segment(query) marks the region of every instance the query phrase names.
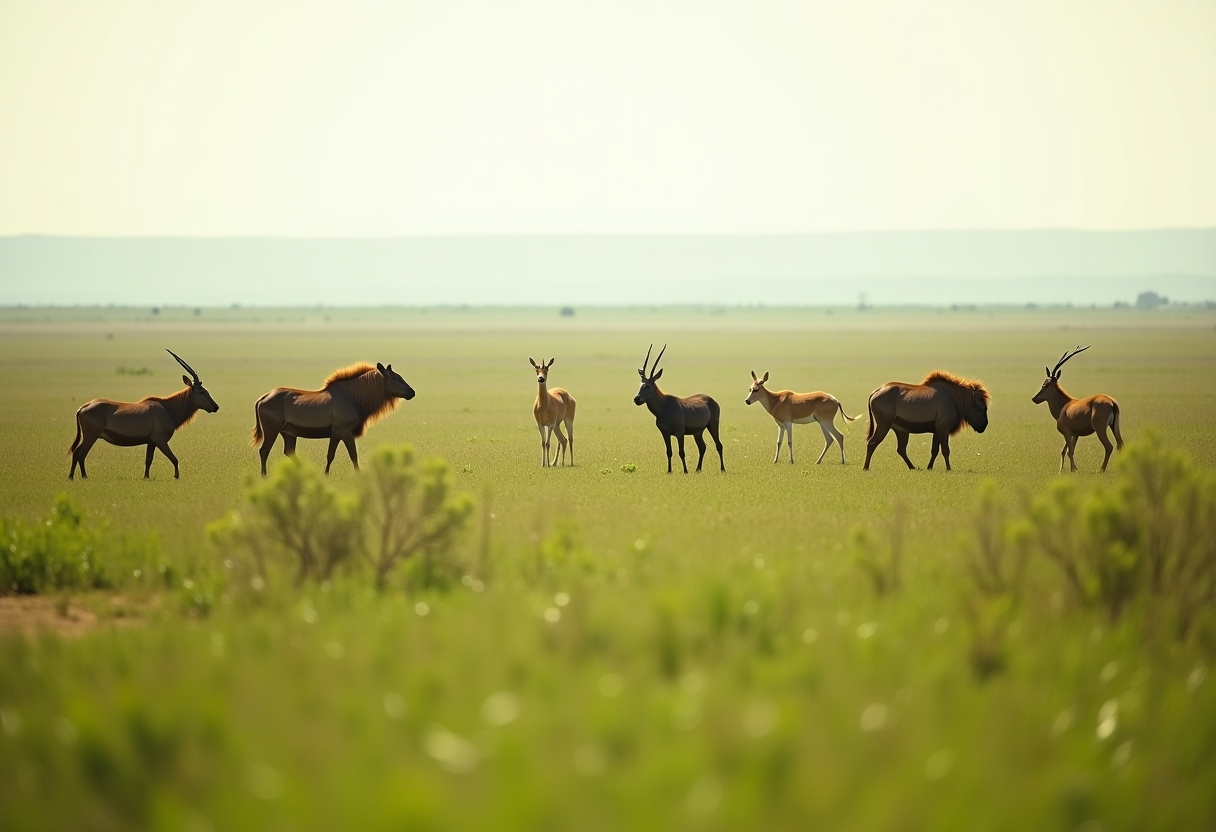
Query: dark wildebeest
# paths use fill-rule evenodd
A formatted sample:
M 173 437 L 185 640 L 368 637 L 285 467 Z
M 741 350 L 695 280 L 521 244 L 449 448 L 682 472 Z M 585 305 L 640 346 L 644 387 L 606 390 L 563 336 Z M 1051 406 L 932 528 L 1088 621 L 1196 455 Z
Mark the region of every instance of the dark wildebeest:
M 1048 370 L 1040 391 L 1031 399 L 1035 404 L 1047 402 L 1052 416 L 1056 421 L 1057 429 L 1064 438 L 1064 446 L 1061 452 L 1060 472 L 1063 471 L 1065 454 L 1069 458 L 1072 473 L 1078 471 L 1073 455 L 1078 437 L 1096 433 L 1105 450 L 1101 471 L 1105 472 L 1112 453 L 1112 445 L 1106 435 L 1108 426 L 1115 436 L 1118 449 L 1122 450 L 1123 444 L 1120 431 L 1120 407 L 1112 397 L 1100 394 L 1079 400 L 1071 398 L 1059 385 L 1062 364 L 1077 354 L 1090 348 L 1078 346 L 1074 351 L 1065 353 L 1052 370 Z
M 685 455 L 684 437 L 691 434 L 697 443 L 699 454 L 696 471 L 700 472 L 706 449 L 703 433 L 708 429 L 720 458 L 720 468 L 724 471 L 723 449 L 719 436 L 720 407 L 716 401 L 707 395 L 699 394 L 683 398 L 665 394 L 659 389 L 656 383 L 663 373 L 658 366 L 666 346 L 662 349 L 651 370 L 651 375 L 647 376 L 646 367 L 653 344 L 648 352 L 642 368 L 638 370 L 642 383 L 633 403 L 639 406 L 646 404 L 656 419 L 656 425 L 662 434 L 666 445 L 668 465 L 668 474 L 672 472 L 671 462 L 672 454 L 671 440 L 673 435 L 677 437 L 679 451 L 684 473 L 688 473 Z
M 898 453 L 910 469 L 916 468 L 906 454 L 909 433 L 933 433 L 931 457 L 927 468 L 932 469 L 940 449 L 948 471 L 951 470 L 949 438 L 969 424 L 979 433 L 983 433 L 988 424 L 987 410 L 991 397 L 980 381 L 964 379 L 943 371 L 935 371 L 926 376 L 922 384 L 890 382 L 871 393 L 868 405 L 870 419 L 867 436 L 867 453 L 864 469 L 868 470 L 873 452 L 891 429 L 896 432 Z
M 855 421 L 857 417 L 849 417 L 836 398 L 824 392 L 794 393 L 788 390 L 773 392 L 764 387 L 770 375 L 767 371 L 762 378 L 758 378 L 753 370 L 751 374 L 753 381 L 744 404 L 750 405 L 758 400 L 779 426 L 774 463 L 778 463 L 783 436 L 788 439 L 790 464 L 794 463 L 792 443 L 792 428 L 794 423 L 803 424 L 817 423 L 821 427 L 825 440 L 825 446 L 816 463 L 820 464 L 834 439 L 839 442 L 842 464 L 845 464 L 844 437 L 834 425 L 835 416 L 838 412 L 846 423 Z
M 166 349 L 191 376 L 181 376 L 186 388 L 169 397 L 148 397 L 133 403 L 96 399 L 80 407 L 76 413 L 77 435 L 69 450 L 73 460 L 68 479 L 73 479 L 78 465 L 83 478 L 87 478 L 85 459 L 98 438 L 117 446 L 146 446 L 144 479 L 148 479 L 154 452 L 158 448 L 173 463 L 175 480 L 180 477 L 178 460 L 167 444 L 177 430 L 190 423 L 200 409 L 210 413 L 218 412 L 219 407 L 191 367 L 170 350 Z
M 356 471 L 358 463 L 355 441 L 369 425 L 394 410 L 398 399 L 411 400 L 416 394 L 408 383 L 389 366 L 378 364 L 374 367 L 361 362 L 336 371 L 329 376 L 321 390 L 311 391 L 279 387 L 262 396 L 255 404 L 255 423 L 251 445 L 260 443 L 261 473 L 265 477 L 267 459 L 276 438 L 282 433 L 284 455 L 294 456 L 297 438 L 329 439 L 325 473 L 329 473 L 339 441 L 344 442 Z
M 554 362 L 553 357 L 539 365 L 530 357 L 530 362 L 535 369 L 538 391 L 533 407 L 533 412 L 540 434 L 542 453 L 542 467 L 550 467 L 558 462 L 558 454 L 554 454 L 550 461 L 551 436 L 555 432 L 558 438 L 561 461 L 564 466 L 567 443 L 570 451 L 570 465 L 573 466 L 573 423 L 575 415 L 576 403 L 573 397 L 563 388 L 548 389 L 547 382 L 549 371 Z M 569 437 L 568 441 L 562 430 L 563 422 Z

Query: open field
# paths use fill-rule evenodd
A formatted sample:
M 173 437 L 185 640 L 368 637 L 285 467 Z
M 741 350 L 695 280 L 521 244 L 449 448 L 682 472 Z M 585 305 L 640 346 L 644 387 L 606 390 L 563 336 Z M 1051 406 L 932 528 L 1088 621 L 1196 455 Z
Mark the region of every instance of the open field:
M 1076 397 L 1105 391 L 1120 402 L 1127 441 L 1151 428 L 1208 474 L 1216 470 L 1216 311 L 1049 309 L 588 309 L 566 318 L 551 309 L 161 309 L 4 309 L 0 309 L 0 493 L 6 517 L 39 521 L 61 491 L 115 536 L 157 535 L 142 564 L 115 575 L 113 591 L 67 599 L 100 623 L 70 638 L 0 633 L 0 828 L 357 829 L 1208 829 L 1216 822 L 1216 701 L 1209 676 L 1215 645 L 1211 619 L 1178 641 L 1141 606 L 1117 618 L 1069 603 L 1054 567 L 1031 553 L 1024 592 L 998 614 L 1005 659 L 995 673 L 978 674 L 970 657 L 980 625 L 968 622 L 967 551 L 976 534 L 972 513 L 982 482 L 1012 506 L 1056 483 L 1061 442 L 1045 406 L 1031 404 L 1047 365 L 1076 343 L 1095 345 L 1065 366 L 1061 384 Z M 216 546 L 205 527 L 241 506 L 259 462 L 249 443 L 254 401 L 273 386 L 316 388 L 333 368 L 358 361 L 391 363 L 419 393 L 360 440 L 361 461 L 383 445 L 412 444 L 419 457 L 447 459 L 452 486 L 479 501 L 456 553 L 469 580 L 448 590 L 395 587 L 378 596 L 356 575 L 296 588 L 281 578 L 252 593 L 247 555 Z M 954 471 L 906 471 L 890 436 L 863 473 L 866 396 L 886 380 L 917 381 L 937 367 L 984 381 L 993 397 L 987 433 L 963 432 L 952 441 Z M 142 449 L 95 445 L 86 481 L 66 482 L 75 408 L 93 397 L 132 400 L 182 387 L 167 346 L 191 363 L 220 405 L 174 437 L 182 479 L 159 454 L 144 482 Z M 661 387 L 670 394 L 709 393 L 721 403 L 726 473 L 709 447 L 703 474 L 667 476 L 662 440 L 647 410 L 633 406 L 638 368 L 650 342 L 667 345 Z M 771 372 L 770 389 L 828 390 L 860 421 L 845 428 L 847 466 L 834 448 L 815 466 L 823 442 L 816 426 L 795 428 L 796 465 L 771 463 L 777 428 L 760 406 L 744 407 L 750 370 Z M 528 358 L 557 358 L 549 380 L 577 398 L 575 467 L 542 470 L 530 409 L 536 386 Z M 857 528 L 888 548 L 894 517 L 904 532 L 900 587 L 879 596 L 858 564 Z M 1099 484 L 1100 444 L 1091 436 L 1078 442 L 1076 483 L 1084 494 Z M 359 478 L 340 449 L 330 483 L 351 491 Z M 301 440 L 301 457 L 323 467 L 325 442 Z M 909 453 L 923 470 L 930 438 L 913 437 Z

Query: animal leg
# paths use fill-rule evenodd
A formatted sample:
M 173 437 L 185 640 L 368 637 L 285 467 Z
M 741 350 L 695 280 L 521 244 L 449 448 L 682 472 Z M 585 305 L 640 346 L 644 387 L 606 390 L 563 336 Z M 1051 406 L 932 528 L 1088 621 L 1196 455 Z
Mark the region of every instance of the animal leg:
M 85 459 L 92 447 L 98 439 L 98 435 L 95 435 L 86 429 L 83 433 L 83 438 L 81 443 L 73 453 L 73 460 L 72 471 L 73 473 L 78 463 L 82 479 L 87 479 L 87 475 L 85 465 Z M 70 473 L 69 479 L 72 479 L 72 473 Z
M 573 434 L 573 415 L 564 420 L 565 422 L 566 432 L 568 436 L 568 441 L 570 456 L 570 466 L 574 467 L 573 448 L 574 439 Z
M 174 466 L 174 479 L 180 479 L 179 465 L 178 460 L 169 447 L 167 438 L 161 439 L 154 439 L 155 445 L 162 453 Z M 147 471 L 144 476 L 147 478 Z M 150 450 L 148 455 L 151 456 Z
M 713 440 L 720 459 L 720 470 L 724 472 L 725 470 L 723 454 L 723 446 L 719 437 L 719 424 L 716 418 L 709 423 L 708 428 L 710 435 Z
M 337 448 L 340 438 L 337 434 L 331 434 L 327 452 L 327 462 L 324 474 L 329 473 L 333 461 L 335 457 Z
M 682 433 L 677 436 L 678 449 L 682 464 L 684 474 L 688 473 L 686 461 L 685 446 L 685 438 Z
M 668 463 L 668 473 L 672 474 L 672 457 L 671 434 L 664 433 L 663 435 L 666 446 L 667 459 Z
M 1061 474 L 1064 472 L 1064 468 L 1065 460 L 1068 449 L 1068 439 L 1069 438 L 1065 437 L 1063 446 L 1061 452 L 1061 459 L 1059 471 Z
M 546 426 L 543 424 L 538 424 L 538 430 L 540 435 L 540 439 L 542 454 L 542 467 L 549 467 L 548 450 L 548 442 L 546 436 Z
M 1105 473 L 1113 450 L 1113 445 L 1108 438 L 1106 434 L 1106 429 L 1104 424 L 1095 431 L 1105 450 L 1105 455 L 1101 469 L 1101 473 Z
M 263 436 L 262 443 L 259 449 L 259 455 L 261 463 L 261 474 L 264 478 L 267 474 L 267 461 L 274 444 L 279 435 L 281 425 L 267 424 L 267 420 L 263 419 Z M 286 454 L 286 436 L 284 442 Z
M 909 469 L 914 470 L 916 468 L 906 453 L 909 437 L 909 433 L 905 431 L 900 431 L 895 431 L 897 440 L 897 453 L 903 458 Z
M 354 468 L 357 472 L 359 468 L 357 452 L 354 435 L 349 433 L 342 438 L 352 462 Z
M 833 437 L 829 430 L 829 426 L 822 421 L 816 420 L 824 436 L 825 442 L 824 448 L 817 460 L 816 465 L 819 465 L 833 442 Z M 843 444 L 842 446 L 842 460 L 843 458 Z
M 940 436 L 936 433 L 934 433 L 932 441 L 931 456 L 926 470 L 932 470 L 936 459 L 938 457 L 941 446 L 941 441 Z
M 155 443 L 149 442 L 146 447 L 144 480 L 149 478 L 150 467 L 152 463 L 155 450 Z
M 1117 445 L 1117 449 L 1121 450 L 1124 443 L 1121 436 L 1120 425 L 1120 413 L 1116 404 L 1116 406 L 1111 423 L 1111 428 L 1116 440 Z
M 836 428 L 834 422 L 827 422 L 826 427 L 832 434 L 835 438 L 839 446 L 841 454 L 841 463 L 846 465 L 844 447 L 845 438 L 841 432 Z M 821 425 L 826 424 L 821 422 Z
M 782 422 L 778 422 L 778 434 L 775 453 L 773 463 L 776 464 L 779 460 L 781 447 L 786 429 L 786 424 Z
M 555 421 L 554 426 L 554 431 L 558 437 L 559 447 L 559 451 L 561 459 L 561 465 L 564 466 L 565 462 L 566 449 L 568 442 L 562 430 L 562 425 L 560 421 Z M 558 454 L 554 454 L 554 459 L 556 462 Z
M 703 431 L 694 434 L 694 438 L 698 448 L 699 456 L 696 471 L 700 472 L 702 468 L 702 464 L 706 449 L 706 444 L 703 437 Z
M 867 441 L 867 452 L 863 470 L 869 470 L 872 456 L 877 447 L 881 444 L 890 430 L 890 424 L 885 425 L 874 422 L 871 415 L 872 422 L 875 426 L 874 432 Z
M 286 457 L 293 457 L 296 453 L 296 449 L 297 437 L 293 435 L 283 434 L 283 452 Z
M 945 462 L 947 471 L 951 471 L 949 439 L 949 434 L 947 433 L 941 437 L 941 450 L 942 456 Z
M 1075 435 L 1068 436 L 1068 454 L 1071 472 L 1075 473 L 1078 469 L 1075 463 L 1075 447 L 1079 437 Z

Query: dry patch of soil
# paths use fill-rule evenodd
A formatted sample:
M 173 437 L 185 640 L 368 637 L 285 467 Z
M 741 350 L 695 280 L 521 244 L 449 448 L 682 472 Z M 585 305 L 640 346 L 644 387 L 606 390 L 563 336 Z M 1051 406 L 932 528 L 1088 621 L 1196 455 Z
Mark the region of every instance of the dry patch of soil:
M 136 623 L 127 600 L 121 596 L 105 597 L 90 597 L 86 603 L 78 599 L 42 596 L 0 596 L 0 635 L 19 633 L 29 636 L 51 633 L 63 636 L 78 636 L 105 626 L 122 626 Z

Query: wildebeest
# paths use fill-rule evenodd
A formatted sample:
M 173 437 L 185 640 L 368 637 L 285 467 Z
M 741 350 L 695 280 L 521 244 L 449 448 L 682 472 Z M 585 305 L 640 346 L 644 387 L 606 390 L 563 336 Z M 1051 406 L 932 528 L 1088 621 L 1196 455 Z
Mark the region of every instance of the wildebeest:
M 988 425 L 987 409 L 990 402 L 990 395 L 981 382 L 964 379 L 943 371 L 933 371 L 919 384 L 890 382 L 875 390 L 868 401 L 869 419 L 865 470 L 869 469 L 872 454 L 890 430 L 895 430 L 897 438 L 897 451 L 910 469 L 916 468 L 906 454 L 909 433 L 933 433 L 932 454 L 927 468 L 932 469 L 940 449 L 948 471 L 951 470 L 949 438 L 968 424 L 982 434 Z
M 356 471 L 358 462 L 355 440 L 373 423 L 396 408 L 397 399 L 411 400 L 416 393 L 405 380 L 388 366 L 360 362 L 336 371 L 327 378 L 322 389 L 311 391 L 279 387 L 262 396 L 255 404 L 255 422 L 251 445 L 260 443 L 261 473 L 265 477 L 267 459 L 276 438 L 282 433 L 284 455 L 294 455 L 297 438 L 329 439 L 325 473 L 329 473 L 339 441 L 344 442 Z
M 557 462 L 557 453 L 550 459 L 551 436 L 555 431 L 558 438 L 561 461 L 564 466 L 567 443 L 570 451 L 570 465 L 573 466 L 573 423 L 575 415 L 576 403 L 573 397 L 563 388 L 547 389 L 548 372 L 554 362 L 553 358 L 539 365 L 530 357 L 530 362 L 535 369 L 538 391 L 533 407 L 533 412 L 540 434 L 542 453 L 542 467 L 549 467 Z M 562 430 L 563 422 L 569 437 L 568 441 Z
M 196 372 L 171 350 L 167 350 L 191 376 L 182 375 L 186 388 L 169 397 L 148 397 L 133 403 L 96 399 L 80 407 L 76 413 L 77 435 L 69 450 L 73 460 L 68 479 L 73 479 L 78 465 L 83 478 L 87 478 L 85 459 L 98 438 L 117 446 L 146 446 L 144 479 L 148 479 L 155 450 L 159 449 L 174 465 L 174 479 L 180 478 L 178 460 L 167 444 L 177 429 L 189 424 L 200 409 L 211 413 L 218 412 L 219 406 L 202 384 Z
M 819 423 L 825 439 L 825 446 L 816 463 L 819 465 L 834 439 L 839 443 L 842 463 L 845 464 L 844 437 L 834 426 L 835 415 L 839 412 L 846 422 L 856 421 L 856 417 L 849 417 L 836 398 L 824 392 L 796 393 L 786 390 L 773 393 L 764 386 L 769 377 L 768 371 L 759 380 L 753 370 L 751 374 L 753 381 L 745 404 L 750 405 L 758 400 L 779 426 L 774 463 L 778 463 L 783 436 L 787 438 L 790 461 L 793 465 L 792 428 L 794 424 Z
M 1035 404 L 1047 402 L 1052 416 L 1056 421 L 1057 429 L 1064 438 L 1064 446 L 1061 452 L 1060 472 L 1063 471 L 1065 454 L 1067 455 L 1074 473 L 1078 470 L 1073 456 L 1078 437 L 1096 433 L 1105 450 L 1101 471 L 1105 472 L 1112 453 L 1112 446 L 1106 434 L 1109 426 L 1115 437 L 1118 449 L 1122 450 L 1123 444 L 1120 431 L 1120 409 L 1118 403 L 1110 396 L 1099 394 L 1081 400 L 1073 399 L 1059 386 L 1062 365 L 1077 354 L 1090 348 L 1078 346 L 1074 351 L 1065 353 L 1052 370 L 1045 367 L 1047 375 L 1040 390 L 1032 399 Z
M 673 435 L 677 437 L 679 452 L 685 475 L 688 471 L 685 456 L 684 439 L 685 435 L 692 435 L 697 443 L 699 454 L 696 471 L 700 472 L 706 449 L 703 433 L 707 428 L 719 453 L 721 470 L 725 471 L 722 444 L 719 438 L 720 407 L 717 402 L 706 394 L 698 394 L 684 398 L 665 394 L 659 389 L 656 382 L 664 372 L 657 368 L 667 345 L 661 350 L 648 377 L 646 369 L 653 343 L 647 354 L 643 367 L 638 370 L 642 382 L 634 401 L 637 406 L 645 404 L 656 418 L 656 425 L 662 434 L 666 445 L 668 465 L 668 474 L 672 472 L 671 462 L 672 454 L 671 440 Z

